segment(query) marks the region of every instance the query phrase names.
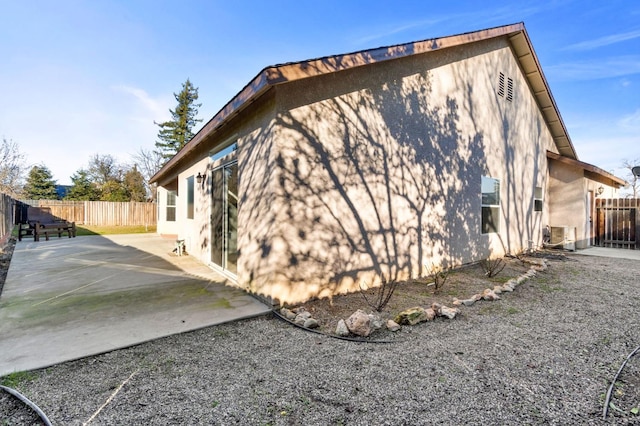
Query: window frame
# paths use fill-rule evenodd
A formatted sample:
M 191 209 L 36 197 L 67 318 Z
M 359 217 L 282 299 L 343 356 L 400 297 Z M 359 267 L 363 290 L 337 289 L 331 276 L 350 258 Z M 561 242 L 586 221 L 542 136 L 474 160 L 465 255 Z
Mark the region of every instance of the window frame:
M 187 186 L 186 213 L 187 219 L 194 219 L 194 215 L 195 205 L 194 201 L 195 197 L 195 187 L 194 176 L 192 175 L 186 178 Z
M 501 188 L 501 183 L 499 179 L 488 176 L 482 176 L 481 181 L 481 233 L 484 234 L 499 233 L 501 217 L 500 208 L 501 198 L 500 194 Z M 495 189 L 491 192 L 485 191 L 485 188 L 490 184 Z M 492 222 L 488 222 L 490 218 Z
M 536 186 L 534 189 L 534 212 L 541 212 L 543 211 L 544 201 L 544 195 L 543 188 L 541 187 Z
M 176 222 L 176 217 L 177 191 L 175 190 L 167 190 L 166 196 L 165 217 L 166 222 Z

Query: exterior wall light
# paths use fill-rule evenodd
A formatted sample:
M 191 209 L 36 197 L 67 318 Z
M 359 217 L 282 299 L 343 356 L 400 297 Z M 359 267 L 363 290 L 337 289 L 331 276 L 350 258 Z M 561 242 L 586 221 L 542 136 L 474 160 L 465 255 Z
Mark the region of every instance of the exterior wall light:
M 632 168 L 632 172 L 635 177 L 640 178 L 640 166 L 636 166 Z
M 597 191 L 598 195 L 602 195 L 604 191 L 604 187 L 601 185 L 601 186 L 597 188 Z
M 202 184 L 202 183 L 204 179 L 204 175 L 203 175 L 199 172 L 197 176 L 196 175 L 196 180 L 198 184 Z

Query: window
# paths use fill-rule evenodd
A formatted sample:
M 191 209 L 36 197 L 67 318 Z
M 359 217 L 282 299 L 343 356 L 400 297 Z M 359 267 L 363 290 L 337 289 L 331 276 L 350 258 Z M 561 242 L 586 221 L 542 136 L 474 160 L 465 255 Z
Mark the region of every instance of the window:
M 500 216 L 500 180 L 483 176 L 481 182 L 482 202 L 482 232 L 483 234 L 499 232 Z
M 194 176 L 187 177 L 187 219 L 194 219 Z
M 539 212 L 543 211 L 543 191 L 542 187 L 537 187 L 535 188 L 534 197 L 534 211 Z
M 167 192 L 166 213 L 166 221 L 172 222 L 176 220 L 176 196 L 177 194 L 175 190 L 170 190 Z
M 210 158 L 212 162 L 213 162 L 230 154 L 238 149 L 237 135 L 235 135 L 223 142 L 216 148 L 210 152 Z

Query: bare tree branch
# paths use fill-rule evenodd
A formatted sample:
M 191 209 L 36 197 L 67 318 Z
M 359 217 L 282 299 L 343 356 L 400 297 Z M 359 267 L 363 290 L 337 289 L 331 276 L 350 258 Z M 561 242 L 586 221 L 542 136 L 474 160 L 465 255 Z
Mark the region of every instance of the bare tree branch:
M 137 166 L 137 168 L 144 178 L 145 187 L 147 191 L 147 194 L 150 199 L 155 200 L 156 195 L 155 186 L 149 183 L 150 179 L 158 172 L 164 163 L 164 159 L 162 153 L 156 150 L 145 150 L 144 148 L 140 148 L 136 154 L 132 155 L 134 162 Z
M 19 145 L 15 142 L 7 139 L 3 137 L 0 146 L 0 191 L 17 199 L 22 191 L 23 179 L 27 169 L 26 160 L 26 155 L 20 152 Z

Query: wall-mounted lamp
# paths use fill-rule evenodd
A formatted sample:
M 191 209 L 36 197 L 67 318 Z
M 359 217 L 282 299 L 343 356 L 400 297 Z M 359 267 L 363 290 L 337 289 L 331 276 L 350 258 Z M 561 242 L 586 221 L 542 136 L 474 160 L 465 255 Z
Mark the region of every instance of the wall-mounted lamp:
M 597 191 L 598 195 L 602 195 L 604 191 L 604 187 L 601 185 L 601 186 L 597 188 Z
M 632 172 L 635 177 L 640 178 L 640 166 L 636 166 L 632 168 Z
M 202 183 L 204 179 L 204 175 L 203 175 L 199 172 L 197 176 L 196 175 L 196 180 L 198 184 L 202 184 Z

